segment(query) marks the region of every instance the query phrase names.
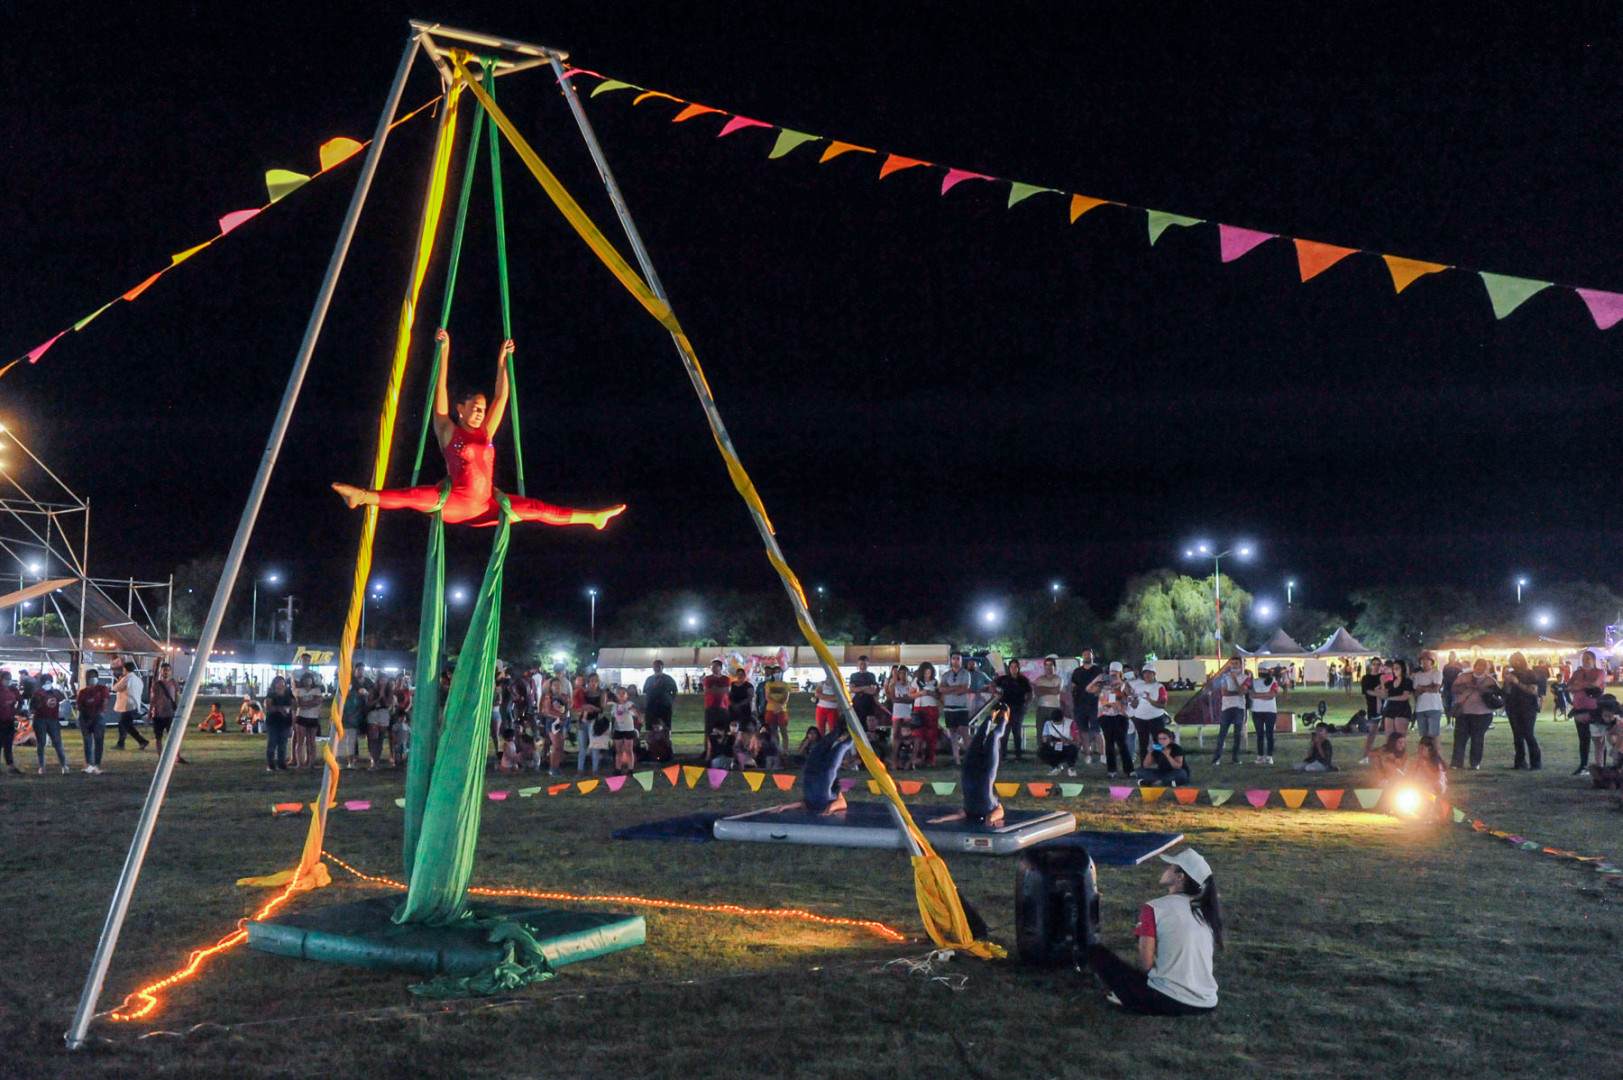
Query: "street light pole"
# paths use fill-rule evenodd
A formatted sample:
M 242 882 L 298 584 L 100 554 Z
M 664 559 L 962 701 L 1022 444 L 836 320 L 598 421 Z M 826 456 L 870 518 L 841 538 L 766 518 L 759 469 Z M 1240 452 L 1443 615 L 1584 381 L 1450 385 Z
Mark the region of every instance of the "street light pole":
M 1295 582 L 1292 580 L 1287 580 L 1286 584 L 1287 588 L 1287 609 L 1292 605 L 1292 596 Z
M 1233 554 L 1246 559 L 1251 555 L 1251 546 L 1245 545 L 1215 553 L 1207 543 L 1199 543 L 1195 549 L 1186 549 L 1186 558 L 1204 556 L 1214 558 L 1214 589 L 1216 620 L 1214 639 L 1217 657 L 1221 657 L 1223 653 L 1223 641 L 1221 611 L 1221 575 L 1220 564 L 1223 557 Z
M 1518 578 L 1516 584 L 1517 605 L 1522 604 L 1522 590 L 1527 584 L 1526 578 Z
M 597 594 L 597 590 L 591 587 L 588 591 L 590 602 L 590 641 L 595 646 L 595 605 Z

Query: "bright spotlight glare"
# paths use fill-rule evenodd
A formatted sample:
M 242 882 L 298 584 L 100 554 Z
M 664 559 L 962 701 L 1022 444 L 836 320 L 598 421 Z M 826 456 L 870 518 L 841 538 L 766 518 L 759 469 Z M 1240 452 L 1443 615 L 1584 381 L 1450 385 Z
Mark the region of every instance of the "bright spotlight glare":
M 1552 616 L 1546 612 L 1542 612 L 1537 615 L 1536 619 L 1537 625 L 1541 628 L 1549 628 L 1552 623 Z
M 1404 788 L 1395 793 L 1394 800 L 1394 805 L 1399 812 L 1412 817 L 1417 816 L 1422 804 L 1422 794 L 1414 788 Z
M 1271 604 L 1266 603 L 1258 604 L 1258 613 L 1261 618 L 1267 619 L 1272 617 L 1273 613 L 1273 608 Z
M 983 621 L 989 625 L 995 624 L 998 620 L 998 613 L 993 609 L 988 608 L 982 614 Z
M 1253 551 L 1250 546 L 1243 546 L 1238 549 L 1238 555 L 1242 557 L 1249 557 Z

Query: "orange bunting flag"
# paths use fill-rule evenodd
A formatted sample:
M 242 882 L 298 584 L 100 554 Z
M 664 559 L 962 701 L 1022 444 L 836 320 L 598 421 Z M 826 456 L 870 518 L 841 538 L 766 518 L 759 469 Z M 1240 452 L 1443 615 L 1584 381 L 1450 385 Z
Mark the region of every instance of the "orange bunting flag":
M 922 790 L 923 782 L 914 780 L 898 780 L 898 787 L 902 794 L 907 795 L 916 795 Z
M 580 781 L 576 785 L 582 794 L 587 794 L 596 789 L 599 784 L 599 780 L 595 779 Z
M 673 765 L 662 770 L 663 775 L 669 780 L 672 786 L 676 786 L 679 781 L 681 766 Z
M 1315 793 L 1320 802 L 1326 809 L 1335 810 L 1339 808 L 1345 792 L 1341 789 L 1318 789 Z
M 1027 786 L 1030 793 L 1033 797 L 1042 798 L 1049 797 L 1052 791 L 1053 784 L 1049 782 L 1028 782 Z
M 547 789 L 549 796 L 556 796 L 560 794 L 571 786 L 569 783 L 562 783 L 560 784 L 550 785 Z
M 1169 789 L 1159 786 L 1147 786 L 1139 788 L 1143 802 L 1148 803 L 1157 801 Z
M 1383 255 L 1392 277 L 1396 293 L 1401 293 L 1412 283 L 1420 277 L 1448 269 L 1445 265 L 1387 255 Z
M 1322 272 L 1349 255 L 1354 254 L 1357 250 L 1308 240 L 1295 239 L 1294 243 L 1297 251 L 1301 279 L 1304 283 Z
M 1309 793 L 1307 789 L 1280 789 L 1279 793 L 1286 806 L 1291 809 L 1300 809 Z
M 846 152 L 877 153 L 873 149 L 861 147 L 856 145 L 838 141 L 833 141 L 820 158 L 818 163 L 824 163 Z
M 132 301 L 136 299 L 154 284 L 168 268 L 155 273 L 141 283 L 122 295 L 121 300 Z
M 673 118 L 672 123 L 679 123 L 698 116 L 710 113 L 724 114 L 724 110 L 712 107 L 695 104 L 689 104 Z
M 682 103 L 682 99 L 676 97 L 670 94 L 658 91 L 648 90 L 635 97 L 633 101 L 633 105 L 639 105 L 645 100 L 652 97 L 662 98 Z M 603 90 L 602 85 L 597 90 Z
M 1072 195 L 1069 212 L 1070 222 L 1074 223 L 1078 218 L 1092 209 L 1105 204 L 1108 201 L 1080 195 Z
M 337 137 L 322 144 L 319 149 L 319 158 L 322 172 L 330 170 L 356 154 L 363 148 L 363 144 L 355 139 L 344 137 Z
M 273 804 L 273 814 L 278 815 L 295 815 L 302 812 L 304 804 L 295 802 L 293 803 L 279 803 Z
M 1178 803 L 1185 805 L 1193 804 L 1198 796 L 1199 792 L 1199 788 L 1189 788 L 1181 787 L 1173 790 L 1173 793 Z
M 914 167 L 931 165 L 931 163 L 917 159 L 913 159 L 890 153 L 882 165 L 878 177 L 882 179 L 892 173 Z

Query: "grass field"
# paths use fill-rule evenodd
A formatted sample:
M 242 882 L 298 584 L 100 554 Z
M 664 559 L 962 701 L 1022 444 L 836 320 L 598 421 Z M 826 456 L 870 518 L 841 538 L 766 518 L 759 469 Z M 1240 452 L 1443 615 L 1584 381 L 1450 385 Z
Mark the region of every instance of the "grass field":
M 1593 871 L 1516 849 L 1463 828 L 1423 825 L 1365 812 L 1110 802 L 1099 766 L 1083 769 L 1084 795 L 1064 802 L 1086 828 L 1182 831 L 1211 861 L 1222 885 L 1230 942 L 1217 961 L 1223 1003 L 1213 1016 L 1179 1020 L 1128 1018 L 1104 1003 L 1090 976 L 957 959 L 940 970 L 968 978 L 961 990 L 884 968 L 887 961 L 926 953 L 905 858 L 895 853 L 736 844 L 621 843 L 608 838 L 617 826 L 700 810 L 761 807 L 779 798 L 731 783 L 718 792 L 669 786 L 488 804 L 475 883 L 809 909 L 820 914 L 884 920 L 909 934 L 899 946 L 858 930 L 704 913 L 647 911 L 648 945 L 576 967 L 510 998 L 446 1004 L 419 1002 L 405 990 L 413 977 L 290 960 L 237 948 L 167 992 L 154 1016 L 130 1023 L 97 1022 L 93 1049 L 70 1055 L 61 1045 L 153 765 L 152 754 L 108 751 L 105 776 L 0 777 L 8 841 L 0 851 L 9 934 L 0 979 L 0 1076 L 39 1077 L 885 1077 L 1370 1076 L 1461 1077 L 1614 1075 L 1606 976 L 1619 945 L 1623 907 Z M 294 863 L 309 819 L 271 817 L 270 803 L 313 799 L 314 775 L 265 774 L 261 738 L 193 733 L 169 796 L 101 1003 L 104 1010 L 227 931 L 266 898 L 232 882 Z M 1453 776 L 1456 801 L 1494 827 L 1583 853 L 1623 855 L 1610 802 L 1570 772 L 1576 759 L 1572 726 L 1545 719 L 1546 772 L 1509 772 L 1509 730 L 1495 723 L 1483 771 Z M 328 850 L 372 874 L 398 874 L 400 773 L 345 773 L 339 797 L 372 799 L 382 810 L 333 814 Z M 956 880 L 1004 944 L 1013 944 L 1013 862 L 966 855 L 950 860 Z M 1127 951 L 1137 904 L 1157 893 L 1155 866 L 1100 869 L 1106 942 Z M 1284 766 L 1213 769 L 1197 756 L 1195 783 L 1229 788 L 1370 787 L 1367 768 L 1305 779 Z M 291 911 L 375 894 L 335 867 L 334 887 L 293 900 Z M 1306 737 L 1280 737 L 1279 762 L 1301 758 Z M 1030 763 L 1005 767 L 1004 779 L 1035 779 L 1048 771 Z M 1341 737 L 1337 760 L 1356 761 L 1355 736 Z M 1306 694 L 1350 712 L 1352 697 Z M 693 713 L 681 712 L 677 729 L 696 730 Z

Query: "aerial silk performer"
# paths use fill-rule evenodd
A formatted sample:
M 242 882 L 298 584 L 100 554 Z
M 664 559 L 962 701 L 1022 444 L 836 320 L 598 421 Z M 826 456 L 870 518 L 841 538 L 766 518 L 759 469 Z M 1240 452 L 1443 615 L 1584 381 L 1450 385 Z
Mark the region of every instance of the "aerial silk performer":
M 854 746 L 851 736 L 844 730 L 842 721 L 835 729 L 820 736 L 807 753 L 802 776 L 803 801 L 808 811 L 815 815 L 830 815 L 844 810 L 848 807 L 843 792 L 838 789 L 838 774 L 847 756 Z
M 340 483 L 331 484 L 351 509 L 372 504 L 384 510 L 411 509 L 430 514 L 440 507 L 444 523 L 486 527 L 497 525 L 501 514 L 493 483 L 495 450 L 494 439 L 510 400 L 507 361 L 515 346 L 511 339 L 504 342 L 498 359 L 494 399 L 488 402 L 484 394 L 474 389 L 460 394 L 455 405 L 457 419 L 451 420 L 451 401 L 447 386 L 449 359 L 449 335 L 443 328 L 436 332 L 437 347 L 441 352 L 432 426 L 445 460 L 450 485 L 441 508 L 442 486 L 436 485 L 374 491 Z M 592 512 L 557 506 L 532 498 L 510 495 L 514 520 L 542 522 L 553 525 L 589 524 L 600 530 L 627 508 L 624 504 Z

